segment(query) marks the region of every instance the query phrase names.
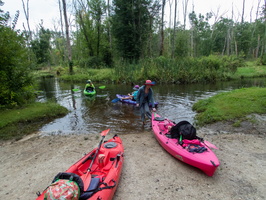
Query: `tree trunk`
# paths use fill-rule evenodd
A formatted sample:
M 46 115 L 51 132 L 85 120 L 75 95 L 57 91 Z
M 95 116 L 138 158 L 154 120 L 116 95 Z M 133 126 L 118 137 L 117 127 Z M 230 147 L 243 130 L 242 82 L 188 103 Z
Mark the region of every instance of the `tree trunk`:
M 58 0 L 58 3 L 60 15 L 60 25 L 61 31 L 63 38 L 65 38 L 64 27 L 62 12 L 62 9 L 61 0 Z M 67 53 L 68 55 L 67 51 L 63 50 L 63 64 L 67 59 L 68 61 L 68 57 Z M 66 50 L 67 49 L 66 46 L 67 46 L 65 42 L 64 46 Z
M 185 31 L 186 25 L 187 12 L 188 2 L 190 0 L 184 0 L 183 7 L 183 21 L 184 19 L 183 24 L 184 22 L 183 27 L 183 28 Z
M 100 20 L 96 23 L 98 23 L 97 28 L 97 49 L 96 52 L 98 58 L 99 56 L 100 46 L 100 42 L 101 36 L 100 38 L 101 31 L 100 33 L 101 27 L 100 23 L 101 25 L 101 20 Z
M 241 22 L 243 25 L 244 21 L 244 17 L 245 5 L 245 0 L 243 0 L 243 4 L 242 13 Z
M 172 0 L 169 0 L 169 14 L 170 12 L 169 19 L 169 28 L 171 28 L 172 24 Z
M 174 21 L 174 27 L 173 34 L 172 49 L 172 58 L 176 57 L 174 55 L 175 50 L 175 46 L 176 40 L 175 42 L 176 38 L 175 40 L 176 34 L 176 22 L 177 8 L 177 0 L 175 0 L 175 6 Z
M 261 45 L 261 51 L 260 56 L 262 57 L 265 53 L 266 55 L 266 44 L 265 40 L 266 36 L 266 0 L 264 0 L 264 5 L 261 7 L 264 9 L 263 12 L 264 28 L 264 40 L 262 44 Z
M 68 57 L 69 67 L 69 73 L 72 74 L 73 74 L 73 69 L 72 54 L 70 42 L 69 30 L 69 26 L 67 17 L 66 4 L 65 0 L 62 0 L 63 8 L 64 17 L 65 23 L 65 29 L 67 44 Z
M 261 45 L 258 43 L 256 48 L 255 49 L 255 53 L 253 53 L 253 49 L 254 50 L 251 46 L 250 48 L 250 52 L 253 56 L 253 57 L 257 58 L 258 56 L 258 52 L 257 52 L 259 48 L 257 48 Z M 256 30 L 256 23 L 253 23 L 253 28 L 251 36 L 251 38 L 253 38 Z M 257 8 L 255 21 L 256 21 L 258 17 L 260 1 L 258 1 L 258 3 Z M 251 18 L 252 20 L 251 16 L 252 10 L 251 8 L 250 15 L 250 24 L 252 24 L 252 21 Z M 260 42 L 259 38 L 258 37 L 258 42 Z M 257 36 L 260 37 L 260 35 Z
M 64 38 L 64 34 L 63 21 L 62 11 L 61 7 L 62 9 L 61 2 L 62 1 L 58 0 L 59 5 L 60 19 L 60 23 L 61 31 Z
M 107 28 L 107 32 L 109 40 L 109 45 L 111 50 L 112 48 L 112 37 L 110 29 L 111 25 L 110 24 L 110 0 L 107 1 L 107 7 L 108 13 L 107 17 L 108 15 Z
M 164 51 L 164 14 L 165 4 L 166 0 L 163 0 L 162 4 L 162 8 L 161 23 L 161 37 L 160 46 L 160 50 L 159 55 L 162 56 Z
M 80 20 L 81 29 L 85 38 L 88 49 L 90 50 L 89 55 L 90 56 L 94 56 L 94 52 L 90 41 L 89 42 L 89 37 L 86 31 L 86 29 L 82 15 L 81 11 L 78 11 L 78 15 Z
M 226 49 L 227 53 L 226 53 L 228 57 L 230 54 L 230 45 L 231 41 L 230 36 L 230 27 L 227 31 L 227 35 L 226 39 L 227 37 L 226 41 L 226 45 L 227 45 Z
M 168 45 L 171 56 L 172 55 L 172 51 L 173 45 L 172 47 L 173 43 L 173 34 L 175 34 L 170 31 L 170 33 L 168 35 L 169 39 L 168 37 Z M 171 31 L 172 21 L 172 6 L 173 0 L 169 0 L 169 14 L 170 12 L 169 19 L 169 24 L 168 26 Z
M 257 46 L 255 54 L 255 58 L 258 58 L 259 51 L 260 45 L 260 35 L 258 35 L 258 39 Z
M 32 39 L 32 35 L 29 22 L 29 0 L 27 0 L 27 4 L 25 9 L 25 5 L 24 0 L 22 0 L 23 8 L 26 20 L 27 20 L 27 25 L 29 33 L 29 38 L 30 42 Z

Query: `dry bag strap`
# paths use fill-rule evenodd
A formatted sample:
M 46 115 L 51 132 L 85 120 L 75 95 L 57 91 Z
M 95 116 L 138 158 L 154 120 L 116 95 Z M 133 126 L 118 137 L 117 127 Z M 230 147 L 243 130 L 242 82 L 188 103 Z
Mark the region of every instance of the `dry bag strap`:
M 107 183 L 102 182 L 102 183 L 99 184 L 102 185 L 102 184 L 106 186 L 104 187 L 99 187 L 95 189 L 91 190 L 84 191 L 84 193 L 91 192 L 95 193 L 102 190 L 107 189 L 111 189 L 115 187 L 116 185 L 116 181 L 112 179 L 111 181 L 113 182 L 113 185 L 109 185 L 108 187 Z

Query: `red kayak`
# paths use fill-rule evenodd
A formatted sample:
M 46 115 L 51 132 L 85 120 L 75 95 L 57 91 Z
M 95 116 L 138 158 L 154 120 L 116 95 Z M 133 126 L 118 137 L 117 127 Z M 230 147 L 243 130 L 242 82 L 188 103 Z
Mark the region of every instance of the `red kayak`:
M 152 126 L 153 132 L 157 140 L 163 148 L 173 156 L 183 162 L 198 168 L 205 172 L 208 176 L 212 176 L 220 164 L 218 159 L 214 153 L 210 148 L 218 148 L 209 142 L 202 139 L 185 140 L 181 141 L 184 142 L 180 144 L 177 138 L 171 138 L 168 127 L 171 127 L 175 125 L 171 120 L 160 117 L 157 113 L 152 113 Z
M 121 173 L 124 159 L 124 149 L 121 138 L 116 135 L 111 139 L 107 141 L 103 142 L 104 137 L 108 133 L 110 129 L 101 132 L 102 139 L 98 147 L 94 149 L 83 157 L 64 172 L 60 173 L 56 176 L 52 182 L 52 184 L 48 187 L 40 194 L 36 200 L 50 199 L 54 198 L 55 199 L 59 198 L 65 199 L 75 199 L 84 200 L 88 199 L 93 200 L 111 200 L 117 188 Z M 72 184 L 78 186 L 78 190 L 71 188 L 67 188 L 59 181 L 69 181 L 65 184 L 69 184 L 67 187 Z M 59 189 L 61 194 L 52 194 L 51 190 L 58 192 Z M 68 195 L 67 198 L 63 195 Z M 69 194 L 71 197 L 69 198 Z

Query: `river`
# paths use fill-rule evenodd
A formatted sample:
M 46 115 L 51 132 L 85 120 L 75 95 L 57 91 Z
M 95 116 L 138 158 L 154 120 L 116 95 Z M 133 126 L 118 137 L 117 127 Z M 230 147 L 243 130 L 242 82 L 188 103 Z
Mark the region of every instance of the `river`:
M 84 97 L 82 90 L 86 84 L 72 84 L 63 82 L 59 82 L 57 78 L 42 78 L 39 83 L 39 90 L 42 91 L 38 97 L 38 101 L 43 102 L 48 100 L 56 102 L 65 107 L 70 111 L 66 116 L 57 119 L 43 126 L 39 131 L 41 135 L 48 135 L 87 134 L 94 134 L 106 129 L 110 128 L 112 134 L 124 134 L 132 132 L 142 132 L 150 129 L 149 125 L 142 126 L 139 109 L 132 105 L 119 102 L 113 104 L 111 101 L 116 98 L 116 94 L 127 94 L 132 91 L 133 86 L 128 85 L 102 84 L 94 84 L 98 93 L 94 98 Z M 265 79 L 257 78 L 255 79 L 244 79 L 236 81 L 221 82 L 209 84 L 167 85 L 157 84 L 153 87 L 155 101 L 159 103 L 157 109 L 157 113 L 162 116 L 171 119 L 177 123 L 182 120 L 186 120 L 193 123 L 196 113 L 192 109 L 192 105 L 199 100 L 212 96 L 218 93 L 245 87 L 259 86 L 266 87 L 266 83 Z M 106 89 L 100 89 L 96 87 L 106 85 Z M 75 92 L 71 89 L 81 89 Z

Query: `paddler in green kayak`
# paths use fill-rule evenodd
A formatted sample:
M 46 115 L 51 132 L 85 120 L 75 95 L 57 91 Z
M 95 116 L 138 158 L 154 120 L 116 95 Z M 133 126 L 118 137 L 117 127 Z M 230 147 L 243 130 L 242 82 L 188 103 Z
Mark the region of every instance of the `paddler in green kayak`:
M 95 89 L 95 87 L 91 80 L 87 80 L 86 84 L 87 83 L 85 86 L 85 90 L 88 91 L 94 91 Z

